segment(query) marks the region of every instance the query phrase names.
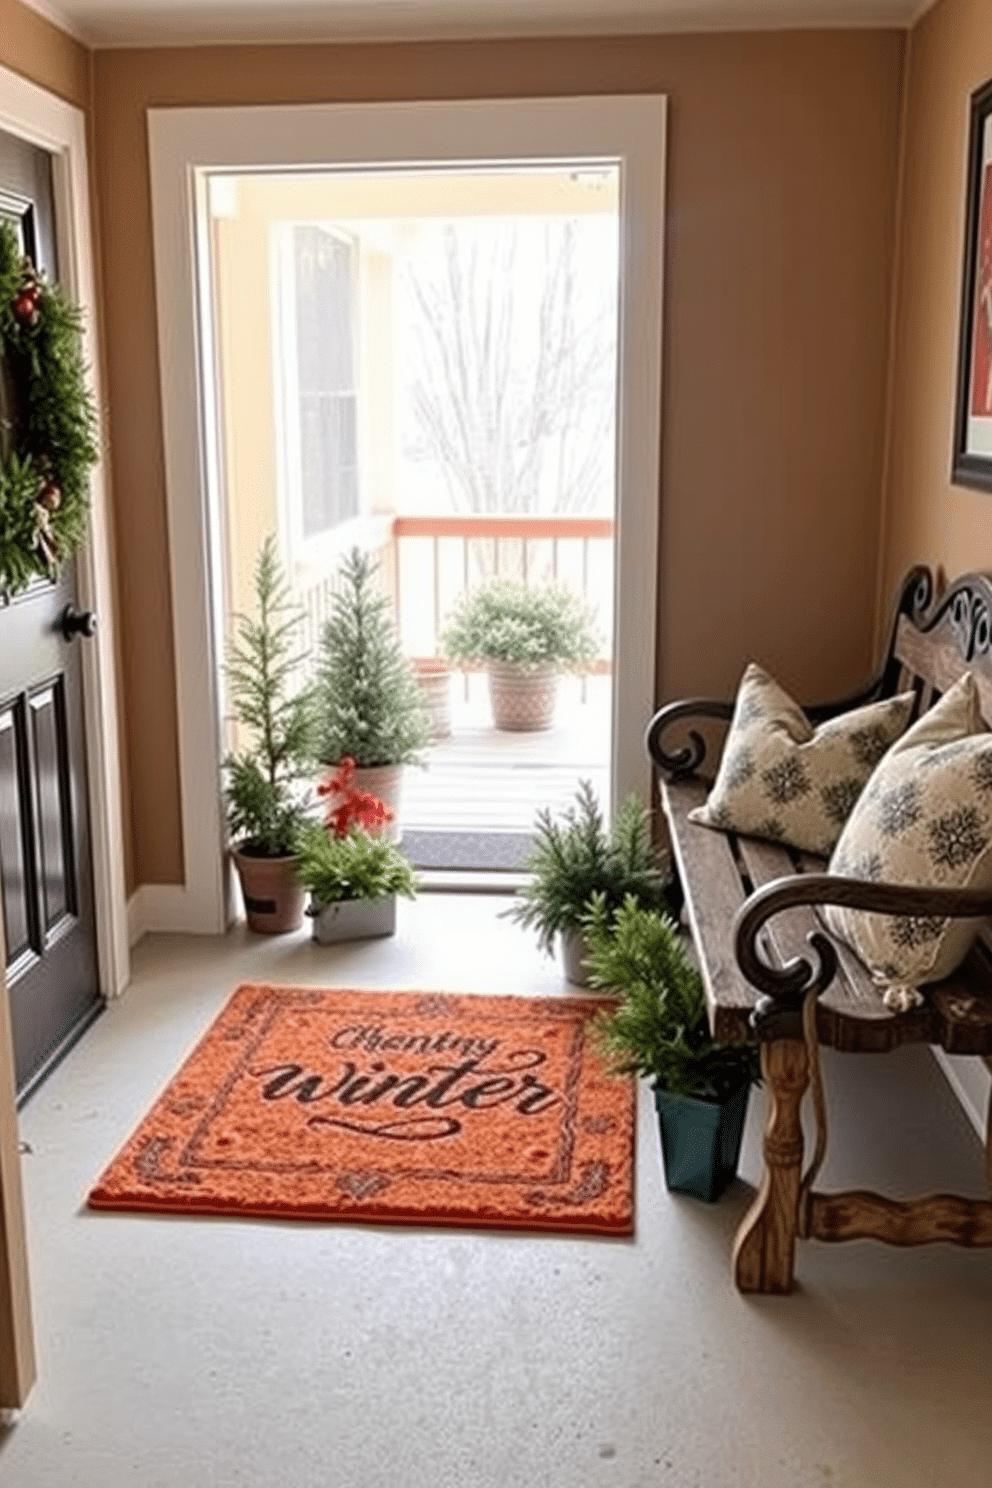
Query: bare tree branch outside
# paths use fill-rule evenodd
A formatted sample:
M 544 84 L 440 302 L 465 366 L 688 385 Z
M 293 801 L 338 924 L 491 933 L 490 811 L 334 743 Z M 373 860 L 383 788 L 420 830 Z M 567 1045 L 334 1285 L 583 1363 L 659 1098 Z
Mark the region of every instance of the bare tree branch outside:
M 408 391 L 413 415 L 405 455 L 433 469 L 454 510 L 462 512 L 531 514 L 612 512 L 614 479 L 617 282 L 615 264 L 586 236 L 590 225 L 581 219 L 526 221 L 448 222 L 441 228 L 436 252 L 410 262 L 406 276 L 415 353 Z

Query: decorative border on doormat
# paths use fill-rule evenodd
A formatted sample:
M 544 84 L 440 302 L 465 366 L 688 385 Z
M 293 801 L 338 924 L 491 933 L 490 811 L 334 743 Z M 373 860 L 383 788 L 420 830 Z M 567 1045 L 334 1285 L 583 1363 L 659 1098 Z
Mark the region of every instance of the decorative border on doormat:
M 238 989 L 88 1196 L 91 1208 L 301 1219 L 532 1229 L 624 1235 L 633 1229 L 634 1085 L 631 1078 L 611 1076 L 589 1039 L 589 1020 L 608 1000 L 301 988 L 249 984 Z

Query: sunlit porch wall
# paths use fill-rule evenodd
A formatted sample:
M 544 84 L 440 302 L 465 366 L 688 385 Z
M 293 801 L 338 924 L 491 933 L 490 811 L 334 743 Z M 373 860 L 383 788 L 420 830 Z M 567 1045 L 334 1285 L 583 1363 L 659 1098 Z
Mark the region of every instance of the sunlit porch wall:
M 391 345 L 391 263 L 372 240 L 361 234 L 359 401 L 360 460 L 363 472 L 362 517 L 327 540 L 294 546 L 280 485 L 277 439 L 276 329 L 273 302 L 272 227 L 279 222 L 354 220 L 367 201 L 347 178 L 290 176 L 240 176 L 233 185 L 233 210 L 213 218 L 214 310 L 219 368 L 218 393 L 221 423 L 225 607 L 228 613 L 253 611 L 253 572 L 258 550 L 267 534 L 277 532 L 288 573 L 308 616 L 307 640 L 316 645 L 342 553 L 355 542 L 380 553 L 383 582 L 391 593 L 392 560 L 389 519 L 396 508 L 394 448 L 395 395 L 393 362 L 386 349 Z

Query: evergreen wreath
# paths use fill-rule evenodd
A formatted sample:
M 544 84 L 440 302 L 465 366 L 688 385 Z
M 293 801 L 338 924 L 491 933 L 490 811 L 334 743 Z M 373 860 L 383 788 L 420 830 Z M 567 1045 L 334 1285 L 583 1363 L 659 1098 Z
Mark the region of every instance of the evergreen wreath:
M 95 409 L 87 386 L 82 350 L 82 313 L 60 286 L 50 284 L 21 253 L 16 231 L 10 223 L 0 221 L 0 376 L 3 384 L 0 399 L 0 594 L 17 595 L 36 575 L 54 579 L 61 565 L 70 558 L 85 536 L 89 506 L 88 473 L 97 458 Z

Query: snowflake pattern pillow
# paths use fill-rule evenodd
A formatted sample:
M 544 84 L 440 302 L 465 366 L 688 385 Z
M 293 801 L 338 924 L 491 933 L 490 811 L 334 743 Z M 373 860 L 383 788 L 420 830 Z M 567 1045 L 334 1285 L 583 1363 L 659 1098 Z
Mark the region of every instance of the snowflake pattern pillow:
M 978 889 L 992 887 L 992 736 L 982 720 L 976 685 L 970 672 L 951 688 L 890 750 L 867 785 L 838 842 L 828 870 L 842 876 L 898 884 Z M 902 1010 L 921 1001 L 916 985 L 946 978 L 964 958 L 981 922 L 928 916 L 889 916 L 830 906 L 822 912 L 829 929 L 854 949 L 882 987 L 887 1005 Z
M 748 665 L 738 690 L 735 709 L 717 777 L 705 805 L 690 813 L 690 820 L 716 829 L 761 837 L 824 857 L 830 854 L 873 769 L 891 745 L 906 729 L 915 699 L 910 693 L 852 710 L 813 728 L 800 706 L 758 665 Z

